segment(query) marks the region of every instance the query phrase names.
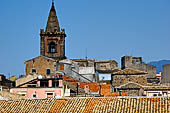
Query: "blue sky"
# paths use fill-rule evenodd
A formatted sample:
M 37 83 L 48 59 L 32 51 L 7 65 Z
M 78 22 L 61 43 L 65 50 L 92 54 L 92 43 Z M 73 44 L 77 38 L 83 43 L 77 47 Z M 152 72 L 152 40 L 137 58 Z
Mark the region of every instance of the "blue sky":
M 120 58 L 125 55 L 142 56 L 145 62 L 155 61 L 163 59 L 170 59 L 170 0 L 72 0 L 55 0 L 55 6 L 57 11 L 57 15 L 60 23 L 60 28 L 65 28 L 67 36 L 66 41 L 66 56 L 69 58 L 85 58 L 87 49 L 88 58 L 94 58 L 98 60 L 102 60 L 113 59 L 120 63 Z M 51 0 L 1 0 L 0 9 L 0 53 L 0 73 L 4 73 L 6 76 L 13 75 L 17 75 L 24 74 L 25 70 L 24 61 L 40 55 L 40 38 L 39 33 L 40 29 L 45 28 L 47 21 L 49 11 L 51 7 Z

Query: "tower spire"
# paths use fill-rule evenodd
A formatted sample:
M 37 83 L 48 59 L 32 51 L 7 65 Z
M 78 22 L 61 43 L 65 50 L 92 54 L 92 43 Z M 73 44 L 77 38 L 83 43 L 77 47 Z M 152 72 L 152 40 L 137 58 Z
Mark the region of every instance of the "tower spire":
M 56 12 L 54 4 L 54 0 L 52 0 L 52 4 L 48 18 L 46 29 L 46 32 L 53 32 L 51 33 L 58 31 L 56 32 L 60 32 L 60 29 L 58 19 L 56 13 Z
M 64 28 L 63 30 L 62 28 L 60 33 L 60 29 L 58 19 L 56 13 L 55 7 L 54 4 L 54 0 L 51 0 L 52 2 L 51 8 L 49 14 L 47 23 L 45 31 L 45 33 L 43 29 L 40 30 L 41 44 L 40 51 L 42 56 L 44 56 L 55 59 L 55 60 L 59 60 L 64 59 L 66 58 L 65 53 L 65 38 L 66 36 Z

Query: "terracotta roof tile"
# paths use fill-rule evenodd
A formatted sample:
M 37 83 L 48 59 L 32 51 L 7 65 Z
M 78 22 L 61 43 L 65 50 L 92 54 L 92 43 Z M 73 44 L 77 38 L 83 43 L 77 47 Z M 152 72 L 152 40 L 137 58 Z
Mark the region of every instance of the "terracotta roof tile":
M 101 86 L 99 86 L 101 83 L 100 84 L 95 82 L 81 82 L 77 80 L 76 80 L 73 78 L 71 78 L 67 76 L 63 76 L 63 80 L 71 83 L 74 85 L 77 85 L 77 82 L 79 82 L 79 87 L 83 88 L 84 90 L 85 86 L 89 86 L 88 87 L 91 92 L 99 92 L 99 87 Z M 104 95 L 106 91 L 107 93 L 110 92 L 110 84 L 102 84 L 101 87 L 102 85 L 101 90 L 104 92 L 102 94 Z
M 91 97 L 89 98 L 72 98 L 52 99 L 36 99 L 27 100 L 29 99 L 21 100 L 12 100 L 8 101 L 4 100 L 0 100 L 0 112 L 20 112 L 35 113 L 39 112 L 48 113 L 60 113 L 58 112 L 66 113 L 71 112 L 84 113 L 107 112 L 113 113 L 115 112 L 119 112 L 123 113 L 130 112 L 130 113 L 135 112 L 139 112 L 148 113 L 155 112 L 164 113 L 162 112 L 169 113 L 170 111 L 170 97 L 153 97 L 149 98 L 145 97 L 116 97 L 118 98 L 110 97 L 101 97 L 97 98 Z

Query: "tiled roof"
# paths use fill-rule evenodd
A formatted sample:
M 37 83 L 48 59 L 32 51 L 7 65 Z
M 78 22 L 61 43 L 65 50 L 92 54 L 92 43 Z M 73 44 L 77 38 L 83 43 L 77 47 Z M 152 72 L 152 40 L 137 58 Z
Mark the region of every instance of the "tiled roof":
M 120 71 L 113 73 L 113 75 L 136 75 L 147 74 L 147 72 L 142 71 L 134 69 L 133 69 L 128 68 L 124 69 Z
M 83 88 L 84 90 L 85 86 L 88 86 L 88 89 L 92 92 L 99 92 L 100 87 L 99 89 L 100 85 L 101 87 L 101 94 L 105 96 L 112 94 L 110 93 L 111 91 L 111 87 L 110 89 L 111 85 L 112 84 L 105 84 L 99 83 L 101 84 L 94 82 L 81 82 L 77 80 L 76 80 L 73 78 L 71 78 L 67 76 L 63 76 L 63 80 L 69 82 L 74 85 L 77 86 L 77 82 L 79 82 L 79 87 Z
M 73 98 L 53 99 L 44 99 L 38 100 L 40 99 L 34 100 L 36 99 L 30 100 L 13 100 L 9 101 L 3 100 L 0 101 L 0 112 L 4 113 L 5 112 L 11 112 L 34 113 L 84 113 L 118 113 L 116 112 L 123 113 L 149 113 L 153 112 L 154 113 L 170 113 L 170 97 L 157 97 L 153 98 L 141 97 L 120 97 L 116 98 L 110 97 L 105 98 L 103 97 L 96 98 L 92 97 L 93 98 Z
M 7 91 L 0 91 L 0 98 L 11 99 L 26 99 L 26 97 L 25 96 L 21 96 L 17 94 L 11 93 Z M 1 112 L 0 111 L 0 113 L 1 113 Z
M 40 55 L 41 56 L 38 56 L 29 60 L 25 61 L 24 63 L 28 62 L 35 59 L 42 58 L 50 60 L 55 61 L 54 59 L 44 56 Z
M 84 88 L 85 88 L 85 85 L 88 85 L 90 90 L 94 92 L 97 92 L 99 89 L 98 85 L 100 84 L 93 82 L 88 82 L 90 83 L 86 82 L 88 83 L 84 82 L 81 82 L 73 78 L 67 76 L 63 76 L 63 80 L 71 83 L 76 86 L 78 81 L 79 83 L 79 87 Z

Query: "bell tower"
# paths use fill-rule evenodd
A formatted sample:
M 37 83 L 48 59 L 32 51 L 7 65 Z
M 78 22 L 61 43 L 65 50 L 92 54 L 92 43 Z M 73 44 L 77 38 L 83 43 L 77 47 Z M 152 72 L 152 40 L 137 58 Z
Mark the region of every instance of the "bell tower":
M 60 30 L 60 28 L 58 20 L 56 13 L 55 6 L 54 7 L 54 2 L 52 2 L 52 6 L 50 10 L 47 23 L 45 31 L 43 30 L 45 29 L 41 29 L 40 32 L 41 41 L 40 42 L 40 54 L 43 56 L 49 57 L 57 60 L 65 59 L 66 58 L 65 55 L 65 36 L 66 38 L 65 30 L 63 29 Z

